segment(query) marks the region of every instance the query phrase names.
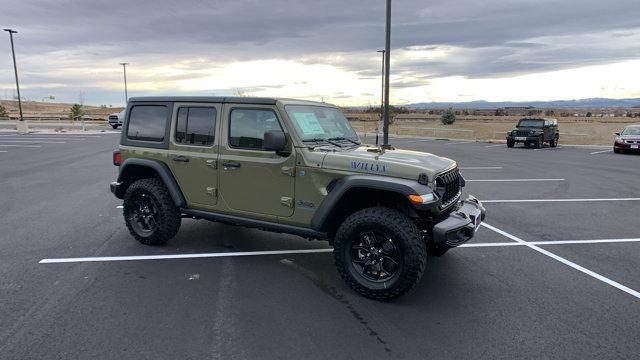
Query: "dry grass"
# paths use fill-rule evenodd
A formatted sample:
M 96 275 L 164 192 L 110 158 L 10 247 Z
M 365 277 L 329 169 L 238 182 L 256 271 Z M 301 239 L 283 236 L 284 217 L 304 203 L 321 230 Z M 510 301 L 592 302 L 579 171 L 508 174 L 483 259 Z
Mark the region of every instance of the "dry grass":
M 451 125 L 443 125 L 440 121 L 440 117 L 436 115 L 414 114 L 404 114 L 399 116 L 390 127 L 391 134 L 467 139 L 486 140 L 497 139 L 504 140 L 507 131 L 512 130 L 520 117 L 510 116 L 459 116 L 455 124 Z M 561 138 L 561 143 L 570 144 L 607 145 L 612 143 L 614 133 L 620 131 L 624 126 L 634 123 L 640 123 L 640 119 L 621 117 L 602 118 L 598 117 L 559 117 L 558 119 Z M 378 118 L 377 114 L 349 114 L 348 117 L 355 129 L 359 132 L 375 133 Z
M 67 118 L 70 110 L 73 104 L 59 103 L 53 103 L 29 101 L 22 101 L 23 115 L 27 117 L 41 116 Z M 109 114 L 120 112 L 123 108 L 119 107 L 107 108 L 92 106 L 84 106 L 83 109 L 88 119 L 104 119 L 106 120 Z M 18 105 L 17 101 L 5 100 L 0 100 L 0 105 L 4 106 L 12 118 L 18 116 Z

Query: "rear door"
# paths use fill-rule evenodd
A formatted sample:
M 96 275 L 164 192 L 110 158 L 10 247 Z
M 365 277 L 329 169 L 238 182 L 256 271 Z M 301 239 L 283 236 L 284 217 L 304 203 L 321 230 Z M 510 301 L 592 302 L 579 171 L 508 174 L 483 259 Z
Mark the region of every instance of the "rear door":
M 184 195 L 189 208 L 213 209 L 217 202 L 218 196 L 218 158 L 219 154 L 218 147 L 219 119 L 222 105 L 209 103 L 175 103 L 173 110 L 173 119 L 170 140 L 168 164 Z
M 284 127 L 275 106 L 237 104 L 225 104 L 222 130 L 224 140 L 221 145 L 220 164 L 220 201 L 225 203 L 219 205 L 235 213 L 258 215 L 263 218 L 288 217 L 292 215 L 294 210 L 294 189 L 295 157 L 290 139 L 287 134 L 290 155 L 280 155 L 272 151 L 263 151 L 262 144 L 265 132 L 269 130 L 283 130 Z

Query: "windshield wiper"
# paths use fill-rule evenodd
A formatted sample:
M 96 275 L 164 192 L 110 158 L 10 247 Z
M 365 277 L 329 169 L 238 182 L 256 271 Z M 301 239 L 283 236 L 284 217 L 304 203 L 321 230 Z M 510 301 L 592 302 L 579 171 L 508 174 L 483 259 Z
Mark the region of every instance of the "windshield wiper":
M 350 142 L 356 145 L 360 145 L 361 143 L 349 138 L 343 137 L 333 137 L 335 138 L 330 138 L 326 140 L 339 141 L 345 140 Z
M 306 142 L 314 142 L 316 143 L 321 142 L 325 142 L 338 147 L 342 147 L 339 143 L 332 141 L 334 139 L 315 138 L 311 138 L 313 139 L 304 139 L 301 141 Z

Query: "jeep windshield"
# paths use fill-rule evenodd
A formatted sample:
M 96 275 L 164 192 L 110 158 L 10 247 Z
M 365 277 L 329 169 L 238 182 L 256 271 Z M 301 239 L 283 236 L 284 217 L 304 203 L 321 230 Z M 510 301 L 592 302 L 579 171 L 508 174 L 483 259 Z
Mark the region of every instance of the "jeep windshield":
M 522 119 L 524 120 L 520 120 L 517 126 L 520 127 L 536 127 L 540 128 L 544 127 L 544 120 Z
M 293 123 L 295 130 L 303 142 L 320 143 L 325 143 L 340 147 L 347 145 L 359 145 L 360 141 L 358 136 L 340 110 L 331 107 L 304 105 L 287 105 L 286 110 Z

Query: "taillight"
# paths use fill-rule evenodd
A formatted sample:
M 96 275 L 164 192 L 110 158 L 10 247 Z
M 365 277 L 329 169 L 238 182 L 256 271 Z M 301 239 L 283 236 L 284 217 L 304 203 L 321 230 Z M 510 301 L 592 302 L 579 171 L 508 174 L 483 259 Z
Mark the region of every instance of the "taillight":
M 120 166 L 121 164 L 121 154 L 119 150 L 115 150 L 113 153 L 113 162 L 114 166 Z

